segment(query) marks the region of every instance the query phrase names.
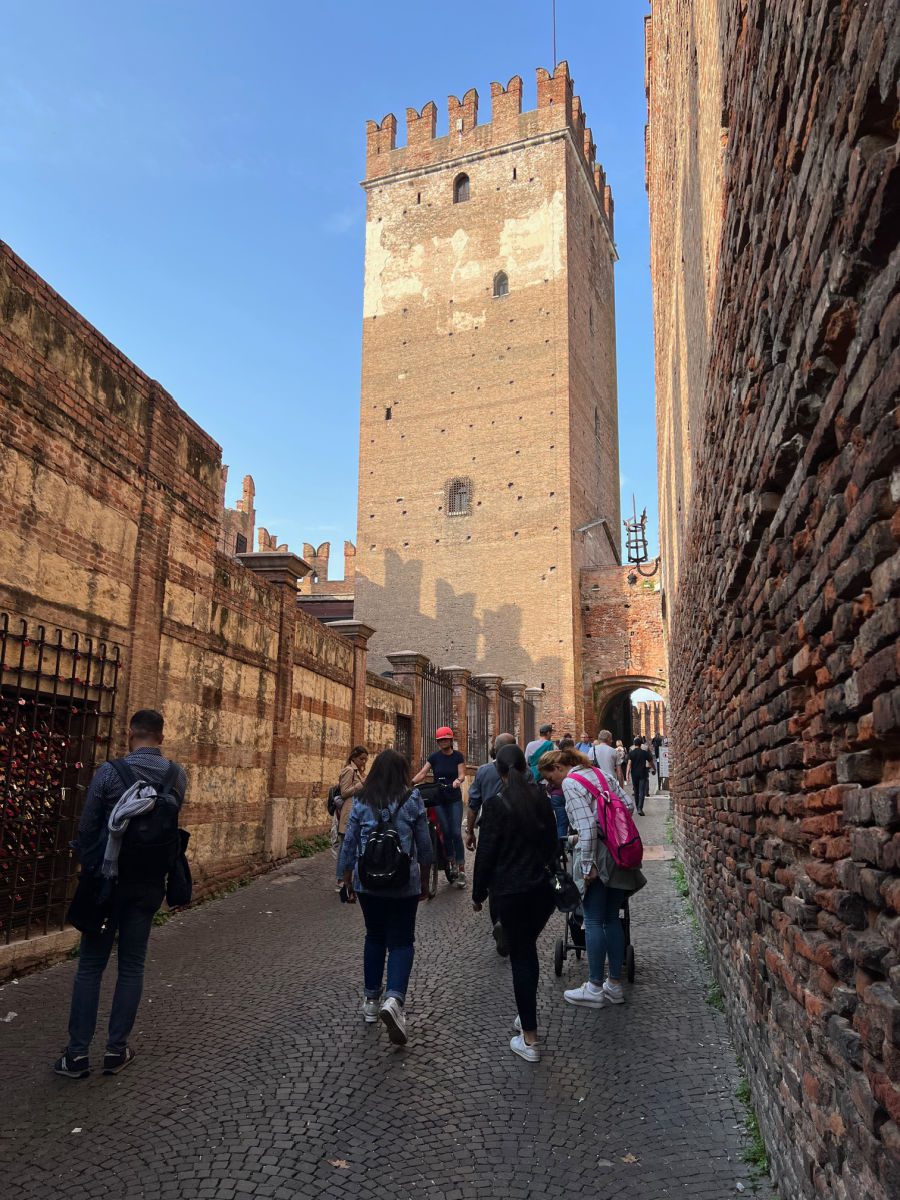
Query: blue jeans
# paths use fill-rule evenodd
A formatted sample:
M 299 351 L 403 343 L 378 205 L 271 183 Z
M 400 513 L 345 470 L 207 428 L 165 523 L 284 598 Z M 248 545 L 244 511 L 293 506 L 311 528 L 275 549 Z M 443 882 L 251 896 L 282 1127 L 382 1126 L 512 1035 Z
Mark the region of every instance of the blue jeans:
M 164 886 L 154 884 L 128 890 L 123 884 L 115 902 L 111 918 L 103 932 L 82 935 L 78 967 L 73 989 L 69 1021 L 69 1053 L 74 1057 L 87 1055 L 96 1027 L 102 977 L 110 957 L 115 938 L 118 932 L 117 979 L 109 1021 L 107 1049 L 110 1053 L 123 1053 L 135 1021 L 142 993 L 145 958 L 152 922 L 164 896 Z
M 387 897 L 368 892 L 357 892 L 366 927 L 363 961 L 365 994 L 367 998 L 378 998 L 382 993 L 385 963 L 387 957 L 387 985 L 386 996 L 396 998 L 400 1003 L 404 1003 L 414 958 L 414 939 L 418 897 Z
M 610 978 L 620 979 L 625 951 L 624 927 L 619 914 L 625 895 L 622 889 L 608 887 L 596 880 L 585 891 L 583 902 L 585 936 L 590 980 L 598 984 L 604 977 L 604 964 L 608 957 Z
M 465 869 L 465 853 L 461 830 L 463 805 L 461 798 L 448 803 L 439 803 L 434 807 L 440 827 L 448 860 L 455 862 L 460 869 Z

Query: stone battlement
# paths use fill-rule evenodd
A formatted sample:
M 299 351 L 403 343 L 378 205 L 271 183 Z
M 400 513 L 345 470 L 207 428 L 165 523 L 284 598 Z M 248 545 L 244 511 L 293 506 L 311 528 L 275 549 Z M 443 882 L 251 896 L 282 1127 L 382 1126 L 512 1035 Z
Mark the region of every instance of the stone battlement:
M 448 96 L 449 133 L 436 138 L 437 107 L 432 100 L 420 109 L 406 108 L 406 146 L 397 147 L 397 120 L 393 113 L 387 114 L 381 122 L 367 121 L 366 183 L 404 172 L 424 171 L 463 158 L 485 154 L 528 139 L 568 130 L 595 190 L 611 231 L 613 220 L 613 198 L 603 168 L 596 160 L 596 148 L 579 98 L 575 93 L 567 62 L 558 63 L 552 75 L 542 67 L 537 69 L 537 109 L 522 113 L 523 80 L 518 75 L 511 78 L 505 88 L 497 82 L 491 84 L 492 120 L 488 123 L 478 125 L 478 93 L 473 87 L 460 99 Z

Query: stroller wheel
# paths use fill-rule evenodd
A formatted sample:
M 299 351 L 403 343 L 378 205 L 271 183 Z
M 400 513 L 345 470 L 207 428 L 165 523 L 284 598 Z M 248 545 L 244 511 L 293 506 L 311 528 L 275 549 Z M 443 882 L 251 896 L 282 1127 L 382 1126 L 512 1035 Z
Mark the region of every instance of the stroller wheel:
M 635 958 L 633 946 L 629 944 L 626 949 L 626 975 L 629 982 L 633 984 L 635 976 Z
M 433 861 L 429 873 L 429 881 L 428 894 L 432 900 L 437 894 L 438 889 L 439 869 L 437 862 Z
M 557 977 L 562 975 L 565 953 L 563 939 L 557 939 L 555 944 L 554 957 L 554 970 Z

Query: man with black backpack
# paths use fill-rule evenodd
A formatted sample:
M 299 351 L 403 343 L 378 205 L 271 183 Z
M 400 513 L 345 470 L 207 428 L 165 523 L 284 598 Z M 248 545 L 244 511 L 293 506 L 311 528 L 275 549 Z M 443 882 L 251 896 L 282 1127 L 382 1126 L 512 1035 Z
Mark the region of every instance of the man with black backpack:
M 126 1042 L 134 1024 L 142 993 L 145 958 L 152 923 L 166 892 L 166 879 L 181 851 L 177 816 L 184 801 L 187 783 L 183 767 L 161 755 L 164 721 L 159 711 L 147 709 L 136 712 L 130 722 L 128 756 L 102 764 L 91 780 L 74 845 L 81 861 L 82 871 L 73 911 L 82 893 L 77 919 L 70 917 L 83 932 L 70 1010 L 68 1048 L 53 1066 L 56 1073 L 76 1080 L 90 1075 L 89 1048 L 96 1026 L 102 977 L 118 932 L 118 970 L 102 1073 L 112 1076 L 129 1065 L 135 1054 Z

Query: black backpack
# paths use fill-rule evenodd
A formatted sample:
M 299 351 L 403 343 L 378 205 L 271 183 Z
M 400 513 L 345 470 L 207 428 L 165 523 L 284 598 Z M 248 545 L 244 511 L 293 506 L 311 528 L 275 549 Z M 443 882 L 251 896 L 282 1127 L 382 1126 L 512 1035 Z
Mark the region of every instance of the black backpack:
M 179 800 L 172 790 L 180 767 L 172 762 L 161 783 L 157 786 L 137 774 L 126 760 L 109 760 L 126 791 L 137 782 L 143 782 L 155 788 L 157 798 L 152 808 L 146 812 L 130 819 L 123 837 L 119 858 L 119 877 L 120 881 L 162 879 L 172 870 L 182 849 L 178 826 Z
M 338 784 L 331 787 L 327 794 L 326 808 L 329 816 L 334 816 L 338 811 L 341 804 L 341 796 L 340 785 Z
M 358 871 L 361 884 L 367 890 L 377 891 L 404 887 L 410 880 L 411 857 L 403 848 L 400 835 L 395 825 L 396 816 L 408 797 L 400 799 L 392 813 L 389 808 L 386 821 L 382 810 L 379 814 L 377 827 L 368 836 L 364 850 L 358 860 Z

